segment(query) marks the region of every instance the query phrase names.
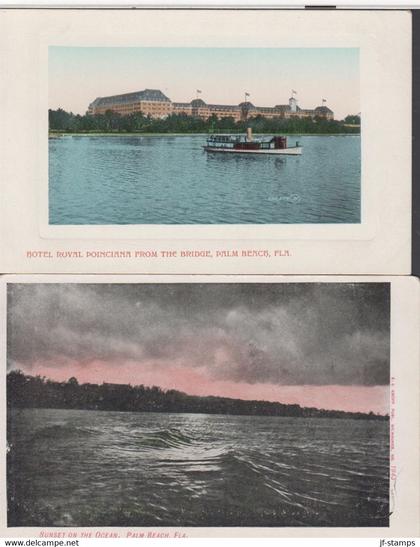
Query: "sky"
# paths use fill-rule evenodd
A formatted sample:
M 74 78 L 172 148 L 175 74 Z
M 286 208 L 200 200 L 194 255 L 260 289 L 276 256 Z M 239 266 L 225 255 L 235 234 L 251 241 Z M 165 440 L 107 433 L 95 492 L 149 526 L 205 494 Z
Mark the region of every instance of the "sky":
M 389 373 L 389 285 L 378 283 L 349 283 L 179 284 L 68 284 L 8 284 L 8 368 L 61 381 L 74 376 L 81 382 L 101 383 L 105 382 L 156 385 L 166 389 L 177 389 L 193 395 L 215 395 L 247 399 L 267 400 L 320 408 L 388 414 Z
M 49 50 L 49 109 L 60 108 L 84 115 L 90 102 L 98 97 L 142 90 L 146 88 L 159 89 L 174 102 L 188 102 L 195 98 L 197 89 L 202 91 L 201 98 L 209 103 L 238 105 L 243 100 L 245 92 L 250 94 L 249 100 L 257 106 L 273 106 L 277 104 L 287 104 L 292 90 L 297 92 L 298 104 L 303 108 L 313 108 L 322 105 L 322 99 L 326 99 L 326 104 L 334 111 L 336 119 L 343 119 L 346 115 L 360 113 L 359 90 L 359 50 L 355 48 L 203 48 L 65 47 L 51 46 Z

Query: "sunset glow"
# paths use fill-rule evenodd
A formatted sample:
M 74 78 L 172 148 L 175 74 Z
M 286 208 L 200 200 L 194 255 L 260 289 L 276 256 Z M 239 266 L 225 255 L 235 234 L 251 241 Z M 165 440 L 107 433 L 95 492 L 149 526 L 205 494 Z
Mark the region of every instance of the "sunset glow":
M 168 369 L 152 364 L 126 363 L 116 367 L 103 362 L 92 362 L 87 365 L 75 363 L 63 368 L 57 368 L 53 365 L 35 363 L 30 369 L 23 371 L 33 375 L 40 375 L 56 381 L 66 381 L 71 377 L 76 377 L 80 383 L 111 383 L 152 386 L 156 385 L 165 390 L 174 389 L 193 395 L 207 396 L 211 395 L 250 400 L 263 400 L 288 404 L 298 404 L 303 407 L 312 407 L 330 410 L 342 410 L 352 412 L 372 412 L 385 415 L 389 413 L 389 386 L 343 386 L 337 385 L 315 386 L 311 385 L 285 386 L 258 383 L 250 384 L 242 382 L 218 381 L 210 379 L 204 369 L 197 369 L 173 366 Z

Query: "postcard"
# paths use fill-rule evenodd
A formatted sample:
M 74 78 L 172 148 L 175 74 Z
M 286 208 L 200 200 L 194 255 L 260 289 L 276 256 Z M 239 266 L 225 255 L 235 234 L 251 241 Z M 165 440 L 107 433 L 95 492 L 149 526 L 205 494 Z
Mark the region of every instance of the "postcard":
M 352 277 L 112 276 L 6 276 L 2 281 L 3 374 L 1 395 L 7 411 L 1 422 L 2 439 L 7 441 L 7 460 L 2 467 L 1 531 L 5 537 L 159 537 L 268 536 L 401 537 L 418 535 L 419 317 L 419 281 L 408 277 Z
M 2 173 L 4 200 L 1 224 L 3 254 L 0 267 L 3 272 L 67 273 L 376 274 L 406 274 L 410 273 L 411 235 L 411 14 L 404 11 L 378 12 L 373 11 L 189 10 L 1 11 L 3 31 L 0 42 L 6 77 L 0 89 L 3 123 L 0 145 L 6 152 Z
M 49 47 L 50 108 L 49 113 L 49 224 L 53 226 L 138 225 L 361 224 L 361 171 L 359 76 L 359 48 L 169 48 Z M 95 97 L 105 85 L 135 88 L 139 70 L 145 79 L 172 82 L 167 93 L 181 98 L 185 88 L 193 91 L 195 82 L 201 82 L 206 95 L 200 88 L 181 102 L 174 101 L 158 88 L 102 97 Z M 297 91 L 283 89 L 285 73 L 296 83 L 307 102 L 314 102 L 320 86 L 338 95 L 333 112 L 326 104 L 327 99 L 317 97 L 316 108 L 307 108 Z M 259 74 L 257 105 L 249 92 L 239 92 L 248 88 L 249 71 Z M 304 133 L 295 137 L 269 135 L 283 131 Z M 121 82 L 121 73 L 128 74 L 131 82 Z M 324 82 L 315 87 L 314 74 Z M 79 73 L 79 82 L 75 81 L 74 65 Z M 108 84 L 104 83 L 105 73 L 113 80 Z M 274 104 L 283 95 L 285 104 Z M 88 106 L 89 95 L 96 98 Z M 345 91 L 341 89 L 344 79 L 347 83 Z

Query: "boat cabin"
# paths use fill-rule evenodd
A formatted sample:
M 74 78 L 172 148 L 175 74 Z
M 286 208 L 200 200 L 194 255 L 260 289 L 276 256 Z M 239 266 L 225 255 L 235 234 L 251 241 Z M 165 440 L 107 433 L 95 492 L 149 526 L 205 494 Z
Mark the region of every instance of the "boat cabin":
M 287 149 L 287 138 L 283 136 L 278 136 L 255 139 L 250 138 L 244 135 L 225 135 L 219 134 L 217 135 L 211 135 L 207 140 L 207 146 L 213 148 L 227 149 L 244 150 L 259 150 L 282 149 Z

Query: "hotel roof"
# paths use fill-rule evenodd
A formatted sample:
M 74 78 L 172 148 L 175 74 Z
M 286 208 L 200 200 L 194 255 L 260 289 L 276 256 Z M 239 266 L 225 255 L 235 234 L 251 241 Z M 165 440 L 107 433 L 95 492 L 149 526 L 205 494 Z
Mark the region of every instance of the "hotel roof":
M 144 89 L 146 90 L 117 95 L 105 97 L 99 97 L 92 102 L 90 106 L 101 106 L 112 105 L 116 103 L 121 103 L 137 101 L 147 101 L 170 102 L 170 99 L 166 96 L 159 90 L 153 89 Z
M 199 98 L 192 100 L 190 104 L 191 104 L 192 107 L 203 107 L 207 106 L 205 102 L 201 99 L 197 99 Z
M 255 107 L 251 102 L 247 101 L 245 102 L 241 102 L 239 105 L 241 108 L 249 110 L 254 110 L 255 108 Z
M 332 113 L 332 110 L 325 106 L 319 106 L 315 108 L 315 112 L 323 113 L 324 114 L 328 113 Z
M 240 107 L 236 105 L 230 105 L 214 104 L 210 104 L 208 105 L 209 109 L 215 109 L 224 110 L 222 109 L 229 110 L 236 110 L 234 111 L 240 110 Z
M 290 105 L 275 105 L 275 107 L 277 110 L 286 111 L 290 111 L 291 109 Z M 297 108 L 298 109 L 299 109 L 298 105 Z

